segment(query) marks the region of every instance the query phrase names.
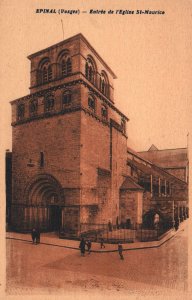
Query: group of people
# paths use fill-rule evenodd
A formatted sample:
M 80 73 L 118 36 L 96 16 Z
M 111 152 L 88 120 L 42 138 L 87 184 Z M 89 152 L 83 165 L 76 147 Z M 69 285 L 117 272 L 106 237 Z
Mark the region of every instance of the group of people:
M 40 230 L 37 228 L 33 228 L 31 234 L 33 244 L 39 244 L 40 242 Z
M 85 256 L 86 246 L 87 248 L 88 254 L 92 253 L 91 252 L 92 243 L 90 239 L 86 241 L 82 236 L 79 246 L 81 255 L 81 256 Z M 40 230 L 37 228 L 33 228 L 31 234 L 33 244 L 39 244 L 40 242 Z M 118 251 L 120 258 L 121 259 L 123 260 L 124 259 L 123 252 L 123 247 L 121 243 L 119 243 L 118 246 Z M 100 238 L 100 245 L 101 249 L 104 248 L 105 248 L 104 241 L 104 239 L 102 238 Z
M 91 252 L 91 247 L 92 245 L 91 240 L 87 240 L 87 242 L 82 236 L 82 238 L 79 245 L 81 256 L 85 256 L 86 247 L 87 245 L 87 249 L 89 255 Z M 123 251 L 123 247 L 121 243 L 119 243 L 118 246 L 118 252 L 121 260 L 124 260 Z M 104 241 L 102 237 L 100 240 L 100 245 L 101 249 L 104 248 L 105 248 Z
M 91 247 L 92 245 L 91 240 L 86 241 L 83 237 L 80 242 L 79 249 L 80 247 L 81 256 L 84 256 L 85 254 L 85 248 L 87 245 L 87 249 L 89 255 L 91 251 Z

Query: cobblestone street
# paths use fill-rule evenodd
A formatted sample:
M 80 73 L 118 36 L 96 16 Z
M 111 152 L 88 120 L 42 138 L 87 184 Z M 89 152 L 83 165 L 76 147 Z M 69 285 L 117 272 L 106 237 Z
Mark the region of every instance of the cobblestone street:
M 70 249 L 45 245 L 33 245 L 24 241 L 11 240 L 7 240 L 7 294 L 60 294 L 69 291 L 76 292 L 80 290 L 86 293 L 102 292 L 104 294 L 111 293 L 119 295 L 125 293 L 130 295 L 135 293 L 137 294 L 154 295 L 172 293 L 176 291 L 178 295 L 184 293 L 187 288 L 187 228 L 158 248 L 126 251 L 124 253 L 124 261 L 120 260 L 117 252 L 107 253 L 92 253 L 89 255 L 86 253 L 85 257 L 81 257 L 79 251 Z

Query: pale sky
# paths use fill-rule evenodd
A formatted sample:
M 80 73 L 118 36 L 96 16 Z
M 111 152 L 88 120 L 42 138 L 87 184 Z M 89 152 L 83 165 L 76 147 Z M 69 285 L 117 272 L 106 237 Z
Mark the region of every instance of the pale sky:
M 192 94 L 192 0 L 116 0 L 106 1 L 102 0 L 96 1 L 31 1 L 1 0 L 0 8 L 1 14 L 0 26 L 1 30 L 0 42 L 1 46 L 1 67 L 0 72 L 1 80 L 0 84 L 2 109 L 1 123 L 2 127 L 1 138 L 4 149 L 11 148 L 11 108 L 9 101 L 29 94 L 30 78 L 30 62 L 26 57 L 30 54 L 59 42 L 63 39 L 61 20 L 62 18 L 64 26 L 64 37 L 68 38 L 81 32 L 111 68 L 118 77 L 114 82 L 115 90 L 115 105 L 126 114 L 130 120 L 128 124 L 128 145 L 138 151 L 147 150 L 153 142 L 160 149 L 168 148 L 187 147 L 187 134 L 190 130 L 190 122 Z M 112 9 L 135 10 L 139 9 L 164 10 L 165 15 L 106 15 L 81 14 L 77 15 L 39 14 L 34 13 L 37 8 L 74 9 L 86 10 L 93 9 Z

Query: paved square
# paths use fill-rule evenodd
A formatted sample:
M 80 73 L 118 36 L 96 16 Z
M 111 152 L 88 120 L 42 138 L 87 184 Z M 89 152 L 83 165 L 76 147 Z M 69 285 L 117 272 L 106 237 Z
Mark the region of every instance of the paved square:
M 39 292 L 47 294 L 59 294 L 68 291 L 76 291 L 80 290 L 86 293 L 93 292 L 120 293 L 125 293 L 158 294 L 177 291 L 178 294 L 187 291 L 187 255 L 187 228 L 179 233 L 175 237 L 158 248 L 126 251 L 124 253 L 125 260 L 121 261 L 117 252 L 109 253 L 91 253 L 90 255 L 86 253 L 85 257 L 81 257 L 79 251 L 70 249 L 45 245 L 33 245 L 28 242 L 12 240 L 7 240 L 7 294 L 33 294 Z

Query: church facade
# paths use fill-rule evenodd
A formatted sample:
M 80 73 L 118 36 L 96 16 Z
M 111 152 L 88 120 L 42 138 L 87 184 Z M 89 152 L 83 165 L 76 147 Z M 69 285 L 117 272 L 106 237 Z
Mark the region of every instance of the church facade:
M 130 164 L 130 156 L 127 149 L 127 130 L 126 125 L 129 119 L 115 106 L 113 80 L 117 77 L 111 69 L 94 49 L 81 33 L 57 44 L 33 54 L 28 57 L 31 63 L 31 78 L 30 95 L 11 101 L 12 111 L 12 129 L 13 135 L 12 158 L 12 198 L 10 212 L 11 227 L 19 231 L 30 231 L 33 226 L 39 226 L 44 231 L 62 230 L 63 235 L 71 234 L 79 235 L 83 224 L 106 224 L 110 221 L 113 224 L 124 222 L 129 219 L 132 224 L 142 224 L 145 187 L 139 179 L 140 174 L 137 172 L 132 176 L 137 166 Z M 179 185 L 186 188 L 186 183 L 174 177 L 174 179 Z M 181 205 L 187 207 L 187 197 Z M 172 218 L 173 213 L 169 211 L 167 214 Z M 131 160 L 135 160 L 133 152 Z M 161 173 L 161 178 L 166 174 Z M 173 178 L 170 174 L 169 179 Z

